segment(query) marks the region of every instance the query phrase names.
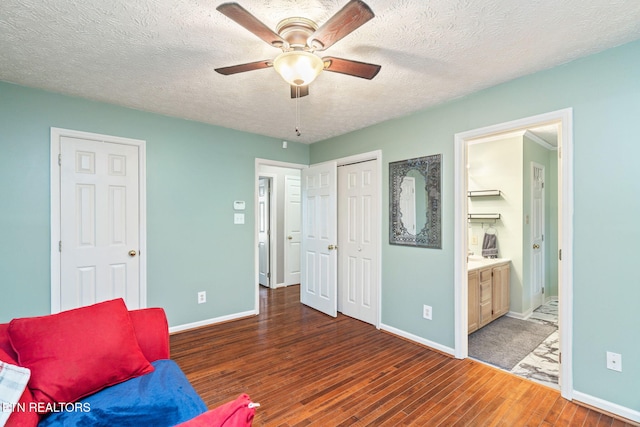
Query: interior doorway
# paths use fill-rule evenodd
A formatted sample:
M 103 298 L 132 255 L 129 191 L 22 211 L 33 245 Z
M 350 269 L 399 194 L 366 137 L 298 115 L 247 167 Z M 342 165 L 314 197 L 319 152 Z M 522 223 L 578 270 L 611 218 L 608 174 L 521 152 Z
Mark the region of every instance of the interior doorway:
M 51 137 L 51 308 L 52 313 L 87 305 L 113 298 L 122 297 L 130 309 L 146 308 L 146 178 L 145 141 L 58 128 L 51 128 Z
M 338 159 L 335 163 L 338 166 L 344 166 L 375 161 L 368 164 L 376 170 L 367 172 L 366 168 L 353 175 L 354 177 L 360 174 L 366 184 L 375 187 L 375 197 L 363 194 L 355 198 L 361 205 L 369 208 L 371 213 L 369 230 L 374 233 L 380 233 L 381 211 L 381 190 L 379 177 L 372 181 L 372 176 L 381 177 L 381 155 L 380 151 L 375 151 Z M 367 254 L 373 253 L 371 260 L 364 260 L 365 264 L 374 262 L 375 266 L 371 271 L 371 275 L 365 275 L 364 279 L 370 284 L 364 297 L 356 300 L 365 303 L 368 313 L 366 321 L 378 328 L 380 327 L 380 273 L 379 264 L 381 248 L 380 241 L 381 235 L 376 235 L 374 239 L 367 235 L 363 235 L 366 241 L 374 240 L 374 246 L 367 249 Z M 258 179 L 271 167 L 289 168 L 299 171 L 309 168 L 309 166 L 261 159 L 256 159 L 256 201 L 258 197 L 259 187 Z M 258 250 L 256 249 L 255 261 L 256 281 L 257 282 L 260 268 Z M 258 239 L 259 227 L 259 215 L 258 208 L 256 204 L 256 240 Z M 257 283 L 255 310 L 259 312 L 259 287 Z M 303 281 L 302 276 L 304 272 L 301 262 L 300 283 Z M 354 250 L 360 253 L 364 252 L 362 244 L 359 252 L 357 246 Z M 272 198 L 272 204 L 279 197 L 276 193 Z M 286 241 L 295 240 L 295 238 L 288 239 L 289 234 L 284 234 Z M 273 246 L 273 237 L 276 232 L 272 230 L 271 237 Z M 346 292 L 343 297 L 355 296 Z M 295 191 L 291 191 L 295 201 Z M 290 211 L 295 214 L 295 208 Z M 344 200 L 343 205 L 349 201 Z M 336 276 L 336 288 L 337 286 L 337 274 Z M 358 226 L 362 224 L 353 224 Z
M 557 316 L 558 298 L 557 258 L 553 256 L 545 260 L 546 253 L 557 253 L 557 164 L 558 124 L 554 123 L 472 140 L 467 143 L 468 230 L 469 336 L 469 357 L 485 362 L 517 375 L 555 388 L 559 388 L 559 340 Z M 486 247 L 488 242 L 493 242 L 492 248 Z M 551 189 L 545 193 L 545 184 Z
M 258 261 L 258 283 L 264 287 L 275 288 L 299 284 L 300 247 L 299 242 L 300 217 L 299 210 L 300 201 L 299 196 L 300 168 L 281 165 L 261 164 L 257 170 L 258 184 L 256 198 L 256 206 Z
M 572 109 L 566 109 L 456 134 L 455 138 L 455 180 L 454 184 L 455 200 L 455 239 L 454 243 L 455 259 L 455 314 L 456 318 L 455 339 L 455 356 L 459 358 L 468 358 L 468 307 L 469 297 L 467 260 L 469 247 L 468 212 L 468 164 L 467 151 L 469 143 L 475 140 L 546 125 L 557 125 L 558 133 L 558 161 L 557 165 L 558 177 L 557 194 L 558 228 L 557 249 L 558 269 L 558 321 L 559 325 L 561 362 L 560 369 L 560 390 L 564 398 L 571 399 L 573 386 L 571 373 L 572 357 L 572 214 L 573 207 L 572 156 L 573 135 L 572 130 Z

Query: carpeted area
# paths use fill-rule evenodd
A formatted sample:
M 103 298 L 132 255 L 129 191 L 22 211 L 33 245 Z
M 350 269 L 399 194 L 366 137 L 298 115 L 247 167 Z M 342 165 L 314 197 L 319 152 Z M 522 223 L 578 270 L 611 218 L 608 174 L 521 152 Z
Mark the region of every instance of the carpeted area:
M 514 366 L 530 353 L 545 339 L 558 328 L 552 325 L 535 323 L 504 316 L 502 316 L 469 336 L 469 356 L 510 371 Z

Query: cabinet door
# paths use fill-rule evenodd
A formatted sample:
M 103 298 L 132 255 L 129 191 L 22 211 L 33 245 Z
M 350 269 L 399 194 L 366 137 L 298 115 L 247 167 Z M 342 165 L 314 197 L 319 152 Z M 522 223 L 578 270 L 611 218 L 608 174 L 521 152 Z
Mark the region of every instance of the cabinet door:
M 468 333 L 471 333 L 478 329 L 479 325 L 479 286 L 478 271 L 473 271 L 468 273 Z
M 509 264 L 504 264 L 493 268 L 493 279 L 492 302 L 493 317 L 494 319 L 503 315 L 509 311 L 510 297 L 509 293 L 510 287 L 510 269 Z
M 485 269 L 479 270 L 479 297 L 480 305 L 479 303 L 480 310 L 479 327 L 481 327 L 493 320 L 492 315 L 492 268 L 487 268 Z

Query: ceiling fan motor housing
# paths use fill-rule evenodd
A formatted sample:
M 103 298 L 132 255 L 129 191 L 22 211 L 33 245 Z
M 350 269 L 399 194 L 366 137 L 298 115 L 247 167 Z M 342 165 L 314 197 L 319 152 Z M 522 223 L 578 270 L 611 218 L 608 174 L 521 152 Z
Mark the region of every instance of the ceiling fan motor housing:
M 289 44 L 289 48 L 295 50 L 310 50 L 309 46 L 307 46 L 307 40 L 318 28 L 317 24 L 313 21 L 309 19 L 300 17 L 292 17 L 280 21 L 276 28 L 277 33 Z

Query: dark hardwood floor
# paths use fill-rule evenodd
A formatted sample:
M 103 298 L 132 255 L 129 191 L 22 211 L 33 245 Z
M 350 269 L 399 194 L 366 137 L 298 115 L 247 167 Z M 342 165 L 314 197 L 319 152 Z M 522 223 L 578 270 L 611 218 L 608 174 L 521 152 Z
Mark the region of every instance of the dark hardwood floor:
M 425 426 L 630 426 L 621 421 L 561 398 L 559 392 L 471 360 L 458 360 L 376 329 L 372 326 L 342 315 L 333 319 L 299 303 L 299 286 L 272 290 L 261 288 L 260 315 L 253 317 L 178 333 L 171 336 L 171 356 L 181 367 L 195 388 L 210 408 L 231 400 L 242 393 L 248 393 L 254 402 L 260 403 L 254 422 L 254 426 L 398 426 L 402 425 Z

